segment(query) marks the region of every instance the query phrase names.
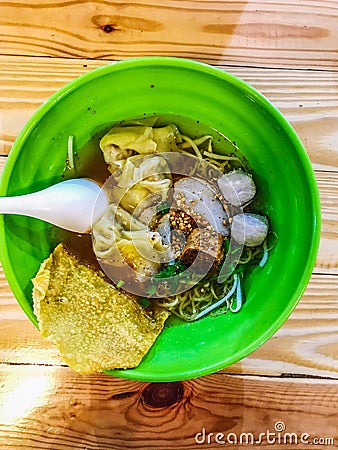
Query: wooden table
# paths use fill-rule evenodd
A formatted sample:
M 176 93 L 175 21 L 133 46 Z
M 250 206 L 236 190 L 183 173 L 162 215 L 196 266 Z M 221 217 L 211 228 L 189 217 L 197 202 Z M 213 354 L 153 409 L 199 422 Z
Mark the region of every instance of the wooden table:
M 294 313 L 274 337 L 247 358 L 215 374 L 190 381 L 158 384 L 124 380 L 104 375 L 80 376 L 63 364 L 56 350 L 45 342 L 18 306 L 3 275 L 0 271 L 0 340 L 1 344 L 0 387 L 0 449 L 165 449 L 220 448 L 222 437 L 215 434 L 273 432 L 277 422 L 284 422 L 287 432 L 311 435 L 309 443 L 320 437 L 318 448 L 338 448 L 338 208 L 338 73 L 337 60 L 338 2 L 334 0 L 253 0 L 129 1 L 31 0 L 1 0 L 0 5 L 1 54 L 0 59 L 1 94 L 0 113 L 0 163 L 2 167 L 18 133 L 33 112 L 56 90 L 79 75 L 110 61 L 145 55 L 167 55 L 191 58 L 221 67 L 249 82 L 269 98 L 291 122 L 302 140 L 313 163 L 321 195 L 323 226 L 318 259 L 309 285 Z M 299 449 L 312 448 L 303 443 L 291 444 L 274 443 L 271 436 L 263 438 L 259 448 Z M 236 449 L 253 448 L 243 437 L 243 444 L 222 444 Z M 204 427 L 210 434 L 210 444 L 199 434 Z

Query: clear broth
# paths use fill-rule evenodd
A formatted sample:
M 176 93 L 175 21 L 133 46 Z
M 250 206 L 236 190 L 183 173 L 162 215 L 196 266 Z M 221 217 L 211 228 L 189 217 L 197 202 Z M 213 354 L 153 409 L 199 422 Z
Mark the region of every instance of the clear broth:
M 66 178 L 83 177 L 92 179 L 100 184 L 104 184 L 111 174 L 108 170 L 99 143 L 102 137 L 115 125 L 127 125 L 131 122 L 141 121 L 153 117 L 157 117 L 156 127 L 164 126 L 170 124 L 175 124 L 179 129 L 181 133 L 195 139 L 205 135 L 211 135 L 213 138 L 213 146 L 215 153 L 237 156 L 243 164 L 237 167 L 243 167 L 247 171 L 248 164 L 244 156 L 237 147 L 235 142 L 233 142 L 221 133 L 207 125 L 199 121 L 176 115 L 165 114 L 167 115 L 151 115 L 136 119 L 134 118 L 103 126 L 101 131 L 94 133 L 89 141 L 81 149 L 76 149 L 76 137 L 75 135 L 74 158 L 75 167 L 73 171 L 65 171 L 61 177 Z M 91 234 L 79 234 L 62 230 L 57 230 L 56 240 L 59 242 L 64 242 L 67 248 L 82 261 L 94 268 L 101 271 L 101 268 L 93 251 Z M 235 163 L 232 168 L 237 168 Z

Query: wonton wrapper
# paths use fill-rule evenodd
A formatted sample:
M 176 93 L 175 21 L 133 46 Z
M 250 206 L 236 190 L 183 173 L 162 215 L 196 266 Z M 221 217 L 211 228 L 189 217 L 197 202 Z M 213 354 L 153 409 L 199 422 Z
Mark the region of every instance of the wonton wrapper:
M 154 317 L 149 317 L 141 306 L 133 299 L 105 281 L 99 274 L 82 263 L 67 251 L 61 243 L 42 264 L 36 276 L 33 280 L 33 289 L 34 311 L 39 321 L 39 325 L 42 335 L 54 344 L 67 364 L 73 369 L 81 373 L 91 373 L 116 368 L 129 368 L 136 367 L 153 344 L 161 331 L 169 314 L 165 309 L 159 308 L 154 311 Z
M 164 127 L 156 128 L 149 126 L 136 125 L 134 126 L 115 126 L 100 140 L 100 147 L 103 152 L 105 160 L 111 173 L 114 173 L 116 169 L 123 166 L 125 160 L 135 152 L 144 155 L 158 153 L 168 152 L 177 150 L 176 139 L 180 140 L 178 130 L 175 125 L 170 124 Z
M 151 232 L 147 227 L 147 225 L 137 220 L 130 214 L 114 204 L 110 204 L 101 217 L 93 226 L 94 248 L 95 253 L 102 263 L 113 266 L 120 267 L 123 260 L 132 267 L 138 280 L 141 281 L 144 276 L 149 277 L 154 275 L 160 267 L 160 262 L 168 260 L 170 249 L 162 244 L 161 236 L 156 232 Z

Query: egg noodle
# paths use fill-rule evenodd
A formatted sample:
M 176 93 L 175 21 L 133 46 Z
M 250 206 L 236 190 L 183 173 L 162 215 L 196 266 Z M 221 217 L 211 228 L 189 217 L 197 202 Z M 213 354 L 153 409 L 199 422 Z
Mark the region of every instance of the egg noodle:
M 169 298 L 157 300 L 157 303 L 167 309 L 175 315 L 185 321 L 195 321 L 208 314 L 215 315 L 223 314 L 230 310 L 234 312 L 240 311 L 243 301 L 243 297 L 241 281 L 244 266 L 254 261 L 261 261 L 265 264 L 268 254 L 266 240 L 264 243 L 256 248 L 244 247 L 242 256 L 238 259 L 239 269 L 228 276 L 226 280 L 221 283 L 214 277 L 211 279 L 203 280 L 196 285 L 184 292 Z M 196 156 L 202 159 L 223 173 L 228 172 L 233 169 L 233 162 L 243 165 L 240 159 L 234 155 L 223 155 L 214 153 L 212 143 L 213 137 L 208 134 L 195 140 L 181 134 L 182 141 L 184 142 L 178 145 L 179 151 L 192 155 L 188 150 L 193 150 Z M 204 164 L 202 166 L 205 171 L 208 166 Z M 205 173 L 204 176 L 208 177 L 208 173 Z
M 251 265 L 262 266 L 266 263 L 268 252 L 266 241 L 268 228 L 267 220 L 259 222 L 266 230 L 260 240 L 247 241 L 247 234 L 242 239 L 241 234 L 250 227 L 259 215 L 243 213 L 243 209 L 249 205 L 257 190 L 250 174 L 246 173 L 245 160 L 238 157 L 236 144 L 225 138 L 232 147 L 232 153 L 222 154 L 215 152 L 212 131 L 194 139 L 181 133 L 175 124 L 155 127 L 157 117 L 115 125 L 99 142 L 109 171 L 113 174 L 114 186 L 112 202 L 100 219 L 93 227 L 94 250 L 105 273 L 116 286 L 131 293 L 141 300 L 149 301 L 163 307 L 185 321 L 195 321 L 208 314 L 215 315 L 240 311 L 244 301 L 242 286 L 243 275 Z M 158 206 L 165 205 L 153 215 L 152 203 L 155 196 L 159 202 Z M 126 276 L 122 284 L 117 277 L 121 276 L 116 268 L 122 267 Z M 210 271 L 201 273 L 199 263 L 205 266 L 210 263 Z M 239 188 L 238 195 L 230 181 L 233 176 L 237 177 L 234 183 Z M 174 205 L 172 210 L 168 200 L 173 195 Z M 166 232 L 169 237 L 170 245 L 164 241 Z M 151 218 L 147 219 L 147 214 L 157 219 L 151 223 Z M 200 192 L 200 200 L 195 192 Z M 187 176 L 187 167 L 191 173 Z M 161 226 L 163 237 L 159 232 Z

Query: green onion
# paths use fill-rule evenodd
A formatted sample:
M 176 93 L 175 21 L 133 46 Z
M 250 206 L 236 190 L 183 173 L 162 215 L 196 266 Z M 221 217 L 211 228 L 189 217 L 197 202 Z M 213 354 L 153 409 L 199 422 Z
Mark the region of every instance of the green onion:
M 117 288 L 121 288 L 124 284 L 124 281 L 123 280 L 119 280 L 116 285 Z
M 156 292 L 156 287 L 155 285 L 151 285 L 147 290 L 148 295 L 154 295 Z
M 151 301 L 147 298 L 140 298 L 139 300 L 138 298 L 138 303 L 142 306 L 146 308 L 150 306 L 151 305 Z

